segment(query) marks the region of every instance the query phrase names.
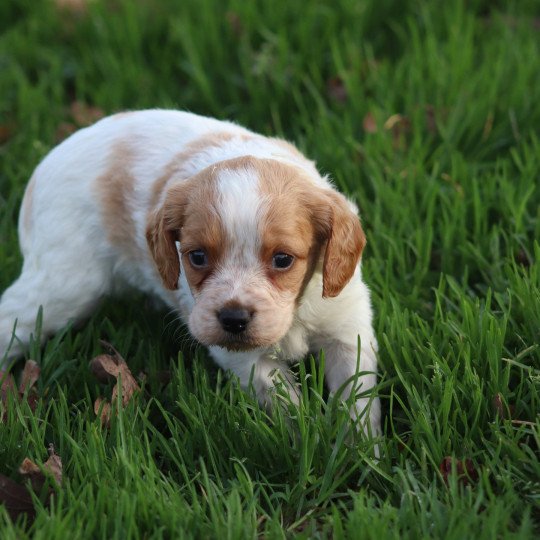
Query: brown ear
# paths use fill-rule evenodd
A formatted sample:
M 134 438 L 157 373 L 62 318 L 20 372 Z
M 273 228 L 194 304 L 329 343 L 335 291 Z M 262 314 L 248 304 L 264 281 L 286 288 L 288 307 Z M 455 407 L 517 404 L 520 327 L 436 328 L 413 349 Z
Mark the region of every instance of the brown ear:
M 315 219 L 319 221 L 319 229 L 322 233 L 322 237 L 327 240 L 323 264 L 323 298 L 336 297 L 342 290 L 352 277 L 366 243 L 366 238 L 357 215 L 353 212 L 344 196 L 338 193 L 325 191 L 324 196 L 326 207 L 322 213 L 320 207 Z
M 170 189 L 162 206 L 151 214 L 147 224 L 146 235 L 147 242 L 157 268 L 160 274 L 165 287 L 171 290 L 177 289 L 180 270 L 179 254 L 176 245 L 184 219 L 184 214 L 187 203 L 187 190 L 185 185 L 179 185 Z

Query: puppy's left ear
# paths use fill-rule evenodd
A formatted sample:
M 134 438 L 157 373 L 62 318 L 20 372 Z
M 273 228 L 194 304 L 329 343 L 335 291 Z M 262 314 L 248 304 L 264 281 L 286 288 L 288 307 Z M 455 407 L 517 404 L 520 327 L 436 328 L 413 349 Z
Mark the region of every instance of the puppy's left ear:
M 326 242 L 326 246 L 323 264 L 323 298 L 336 297 L 351 279 L 357 266 L 366 243 L 366 238 L 358 217 L 345 197 L 338 192 L 324 190 L 324 209 L 319 206 L 318 210 L 314 214 L 314 218 L 321 236 Z

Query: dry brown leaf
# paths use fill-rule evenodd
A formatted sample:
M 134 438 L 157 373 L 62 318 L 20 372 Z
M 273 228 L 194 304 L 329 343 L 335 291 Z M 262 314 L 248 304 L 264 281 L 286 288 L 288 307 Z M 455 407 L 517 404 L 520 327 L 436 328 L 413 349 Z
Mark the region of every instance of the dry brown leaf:
M 61 122 L 58 126 L 55 133 L 55 141 L 58 143 L 62 141 L 68 137 L 76 131 L 77 131 L 77 127 L 74 123 L 70 122 Z
M 54 479 L 57 485 L 60 487 L 62 486 L 63 472 L 63 465 L 60 456 L 56 454 L 54 447 L 51 443 L 48 449 L 49 457 L 47 461 L 45 462 L 44 467 L 51 475 Z
M 0 402 L 2 405 L 2 410 L 0 414 L 0 421 L 3 421 L 5 417 L 5 411 L 8 401 L 8 396 L 11 392 L 15 399 L 22 403 L 25 398 L 32 412 L 36 410 L 39 397 L 34 386 L 38 379 L 40 374 L 40 368 L 37 363 L 32 360 L 28 360 L 24 366 L 18 390 L 17 390 L 14 378 L 10 373 L 0 371 Z
M 73 101 L 70 106 L 70 114 L 75 123 L 80 127 L 84 127 L 94 123 L 105 116 L 104 112 L 101 108 L 90 105 L 80 101 Z
M 8 372 L 0 371 L 0 402 L 4 405 L 6 405 L 9 393 L 16 394 L 16 389 L 15 382 L 13 376 Z
M 45 477 L 41 469 L 32 461 L 28 458 L 25 458 L 21 464 L 19 468 L 19 472 L 23 478 L 29 479 L 32 486 L 33 490 L 39 493 L 41 490 L 45 481 Z
M 110 423 L 111 415 L 111 404 L 104 398 L 99 397 L 95 400 L 94 407 L 94 411 L 96 415 L 100 417 L 100 419 L 102 426 L 109 427 Z
M 102 383 L 110 382 L 113 379 L 118 377 L 119 369 L 114 357 L 108 354 L 104 354 L 93 358 L 90 362 L 90 368 L 95 377 Z
M 529 267 L 531 264 L 531 260 L 523 248 L 519 249 L 517 253 L 515 254 L 514 259 L 517 263 L 525 267 Z
M 114 356 L 104 354 L 94 358 L 90 363 L 92 370 L 97 377 L 102 379 L 109 375 L 116 378 L 121 383 L 122 404 L 125 406 L 131 399 L 134 393 L 140 389 L 140 388 L 128 367 L 124 359 L 118 354 Z M 117 382 L 113 389 L 112 396 L 113 403 L 117 397 L 119 391 Z
M 54 4 L 55 4 L 57 8 L 70 10 L 75 11 L 85 10 L 90 0 L 54 0 Z
M 494 397 L 492 401 L 492 405 L 495 413 L 502 419 L 511 420 L 514 415 L 515 411 L 515 406 L 512 404 L 505 404 L 501 394 L 497 393 Z
M 459 460 L 451 456 L 446 456 L 440 464 L 439 469 L 445 482 L 448 483 L 450 476 L 455 473 L 457 477 L 458 482 L 465 486 L 477 481 L 479 477 L 478 472 L 472 460 L 468 458 L 461 460 Z
M 6 124 L 0 124 L 0 145 L 6 143 L 12 136 L 14 132 L 14 129 L 12 125 Z
M 122 403 L 125 407 L 131 399 L 134 393 L 141 389 L 125 363 L 119 366 L 120 370 L 119 375 L 119 380 L 121 385 Z M 117 397 L 119 391 L 118 388 L 118 384 L 113 388 L 112 397 L 113 403 Z
M 0 503 L 3 504 L 12 520 L 14 521 L 22 514 L 27 514 L 30 519 L 35 518 L 35 510 L 32 498 L 29 490 L 25 487 L 19 484 L 10 478 L 0 474 Z
M 432 135 L 438 134 L 437 133 L 436 113 L 434 105 L 429 104 L 425 106 L 425 115 L 427 131 Z
M 35 516 L 35 510 L 31 494 L 31 490 L 6 476 L 0 475 L 0 501 L 5 507 L 12 520 L 16 520 L 18 516 L 24 513 L 32 520 Z M 49 454 L 49 458 L 41 468 L 28 458 L 25 458 L 19 468 L 19 472 L 23 478 L 29 480 L 33 491 L 39 494 L 45 484 L 45 480 L 49 477 L 53 479 L 57 487 L 60 487 L 62 483 L 62 463 L 61 459 L 55 452 L 53 445 L 50 445 L 48 450 Z M 44 504 L 48 504 L 53 493 L 53 486 L 50 486 Z
M 19 473 L 25 478 L 29 479 L 34 491 L 39 492 L 42 488 L 48 476 L 51 477 L 57 486 L 61 488 L 62 482 L 62 462 L 60 457 L 55 453 L 54 446 L 51 444 L 48 449 L 49 457 L 41 468 L 28 458 L 25 458 L 19 468 Z
M 499 393 L 494 396 L 492 403 L 495 413 L 502 418 L 505 418 L 506 414 L 505 415 L 505 410 L 501 395 Z
M 410 132 L 410 121 L 408 117 L 400 114 L 394 114 L 389 117 L 384 124 L 384 129 L 390 131 L 392 134 L 393 144 L 394 148 L 403 149 L 406 147 L 406 140 L 405 136 Z
M 366 133 L 376 133 L 378 129 L 377 124 L 377 123 L 373 114 L 373 113 L 369 112 L 364 116 L 363 123 L 363 128 Z
M 39 378 L 41 370 L 39 366 L 35 361 L 31 360 L 27 360 L 23 369 L 19 386 L 19 392 L 23 394 L 26 390 L 30 390 L 35 384 Z
M 34 412 L 37 407 L 39 397 L 37 391 L 34 386 L 39 378 L 41 370 L 38 364 L 32 360 L 27 360 L 23 369 L 19 386 L 19 397 L 21 401 L 25 398 L 31 410 Z
M 112 405 L 117 400 L 119 392 L 121 392 L 122 398 L 122 405 L 126 406 L 134 395 L 140 388 L 121 354 L 108 342 L 101 341 L 102 345 L 109 349 L 113 354 L 103 354 L 96 357 L 90 361 L 90 366 L 92 371 L 100 381 L 107 380 L 109 376 L 116 377 L 117 381 L 112 391 L 111 404 L 99 397 L 94 402 L 94 410 L 95 414 L 100 416 L 102 425 L 109 426 L 112 409 Z
M 348 99 L 348 93 L 344 82 L 341 77 L 333 77 L 327 80 L 327 92 L 330 97 L 334 100 L 340 103 L 345 103 Z
M 244 31 L 244 27 L 241 20 L 239 14 L 233 11 L 229 11 L 225 13 L 225 18 L 227 22 L 229 27 L 234 35 L 238 37 L 242 35 Z

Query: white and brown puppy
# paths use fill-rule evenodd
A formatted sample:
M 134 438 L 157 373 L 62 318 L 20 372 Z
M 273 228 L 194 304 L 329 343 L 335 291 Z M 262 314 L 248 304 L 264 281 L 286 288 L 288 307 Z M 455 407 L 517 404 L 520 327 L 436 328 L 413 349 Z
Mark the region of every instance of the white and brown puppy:
M 51 151 L 36 169 L 26 189 L 19 220 L 19 238 L 24 261 L 21 275 L 3 294 L 0 304 L 0 364 L 22 353 L 29 340 L 40 305 L 43 309 L 43 338 L 72 321 L 87 317 L 101 298 L 130 285 L 162 299 L 169 306 L 178 310 L 193 336 L 208 348 L 218 365 L 235 373 L 245 387 L 251 378 L 259 400 L 266 403 L 279 373 L 290 382 L 285 363 L 324 348 L 326 379 L 331 392 L 345 385 L 344 398 L 353 391 L 362 393 L 350 414 L 366 429 L 379 433 L 380 409 L 378 400 L 368 393 L 376 381 L 376 341 L 373 331 L 369 292 L 361 278 L 360 257 L 366 241 L 354 205 L 344 198 L 295 147 L 284 141 L 255 134 L 234 124 L 178 111 L 152 110 L 117 114 L 81 130 Z M 358 363 L 358 335 L 362 347 Z

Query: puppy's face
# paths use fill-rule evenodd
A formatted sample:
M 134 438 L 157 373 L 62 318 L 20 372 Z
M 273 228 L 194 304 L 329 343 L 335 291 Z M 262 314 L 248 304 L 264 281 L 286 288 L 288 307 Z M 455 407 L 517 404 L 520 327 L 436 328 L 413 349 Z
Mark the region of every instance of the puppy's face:
M 345 199 L 334 191 L 317 187 L 297 168 L 272 160 L 244 157 L 222 162 L 171 188 L 161 209 L 150 222 L 147 236 L 150 248 L 166 287 L 176 288 L 180 271 L 184 272 L 195 302 L 188 321 L 191 334 L 205 345 L 217 345 L 236 351 L 269 346 L 278 342 L 287 332 L 293 320 L 295 308 L 323 253 L 323 296 L 336 296 L 350 279 L 358 262 L 365 240 L 357 217 L 349 208 Z M 180 265 L 175 241 L 180 243 Z

